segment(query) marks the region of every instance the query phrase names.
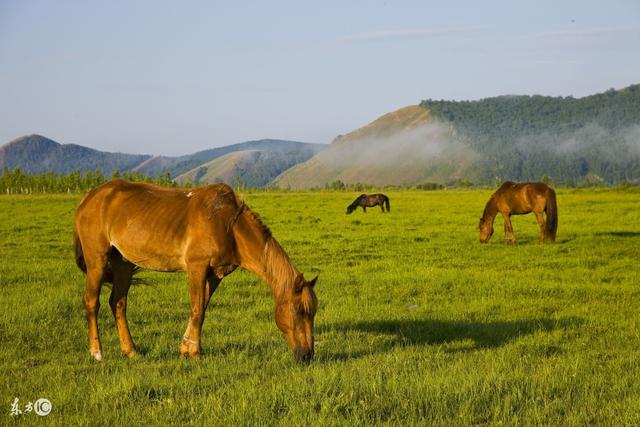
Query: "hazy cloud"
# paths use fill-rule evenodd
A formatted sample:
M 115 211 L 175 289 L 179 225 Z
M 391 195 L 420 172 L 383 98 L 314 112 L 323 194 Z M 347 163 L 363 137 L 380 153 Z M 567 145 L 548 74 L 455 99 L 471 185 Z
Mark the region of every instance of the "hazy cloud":
M 473 31 L 478 29 L 473 28 L 457 27 L 450 28 L 433 28 L 411 29 L 401 29 L 373 32 L 362 33 L 354 34 L 342 37 L 339 40 L 343 42 L 371 42 L 404 39 L 410 39 L 425 38 L 444 35 L 465 33 Z
M 544 48 L 581 49 L 602 49 L 606 50 L 625 49 L 638 50 L 640 43 L 640 27 L 630 27 L 595 28 L 544 32 L 530 35 L 529 39 Z
M 640 27 L 634 27 L 628 26 L 626 27 L 598 28 L 589 29 L 554 31 L 537 33 L 533 35 L 534 38 L 562 40 L 571 39 L 578 39 L 599 37 L 613 35 L 623 35 L 636 34 L 640 32 Z

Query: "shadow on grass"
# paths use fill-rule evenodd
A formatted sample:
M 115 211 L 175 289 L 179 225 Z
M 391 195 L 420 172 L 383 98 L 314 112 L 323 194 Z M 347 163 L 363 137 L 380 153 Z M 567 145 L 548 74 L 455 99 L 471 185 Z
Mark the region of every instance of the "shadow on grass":
M 630 231 L 613 231 L 609 232 L 600 232 L 594 233 L 598 236 L 604 236 L 620 238 L 629 238 L 640 237 L 640 232 Z
M 578 318 L 570 318 L 558 319 L 541 318 L 523 320 L 486 322 L 457 320 L 448 321 L 444 320 L 389 320 L 385 319 L 333 324 L 320 329 L 322 334 L 338 333 L 375 335 L 381 338 L 375 347 L 349 352 L 339 352 L 325 355 L 327 361 L 345 360 L 354 359 L 373 354 L 383 353 L 399 346 L 421 346 L 454 344 L 455 342 L 472 341 L 474 344 L 445 350 L 452 352 L 464 352 L 487 348 L 494 348 L 502 346 L 521 337 L 541 332 L 549 332 L 554 330 L 574 327 L 581 324 L 582 320 Z

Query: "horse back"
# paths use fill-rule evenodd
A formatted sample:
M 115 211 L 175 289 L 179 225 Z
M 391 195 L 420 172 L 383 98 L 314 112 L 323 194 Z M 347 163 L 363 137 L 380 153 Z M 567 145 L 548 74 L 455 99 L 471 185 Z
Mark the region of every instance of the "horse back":
M 507 180 L 494 194 L 498 207 L 501 212 L 509 212 L 515 214 L 525 214 L 534 211 L 538 211 L 545 206 L 549 190 L 553 191 L 545 184 L 541 182 L 534 182 L 518 183 Z
M 87 195 L 76 212 L 76 228 L 85 251 L 85 242 L 93 243 L 99 247 L 110 246 L 116 247 L 126 259 L 144 268 L 165 271 L 185 270 L 185 265 L 195 259 L 206 259 L 222 252 L 232 252 L 228 223 L 237 210 L 237 201 L 231 188 L 223 184 L 194 189 L 173 189 L 150 184 L 132 183 L 116 179 L 96 189 Z

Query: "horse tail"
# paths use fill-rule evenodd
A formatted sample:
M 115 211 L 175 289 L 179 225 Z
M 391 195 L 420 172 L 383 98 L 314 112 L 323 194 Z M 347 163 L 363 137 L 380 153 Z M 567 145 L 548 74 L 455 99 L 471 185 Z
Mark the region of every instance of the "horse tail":
M 75 260 L 76 264 L 81 271 L 86 274 L 87 270 L 82 247 L 80 239 L 78 235 L 76 227 L 74 225 L 73 233 Z
M 387 212 L 390 212 L 390 202 L 388 197 L 386 196 L 384 196 L 384 201 L 386 208 Z
M 558 223 L 558 211 L 557 207 L 556 194 L 554 190 L 550 188 L 547 194 L 546 215 L 546 233 L 547 237 L 551 239 L 551 241 L 555 241 L 557 231 Z

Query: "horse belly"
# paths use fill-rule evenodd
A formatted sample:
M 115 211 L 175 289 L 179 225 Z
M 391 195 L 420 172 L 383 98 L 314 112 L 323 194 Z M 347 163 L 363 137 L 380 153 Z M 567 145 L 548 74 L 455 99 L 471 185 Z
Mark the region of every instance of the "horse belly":
M 131 244 L 116 242 L 111 243 L 122 255 L 128 261 L 140 267 L 151 270 L 168 272 L 175 271 L 185 271 L 185 263 L 181 252 L 175 252 L 167 248 L 160 247 L 152 248 L 148 246 Z

